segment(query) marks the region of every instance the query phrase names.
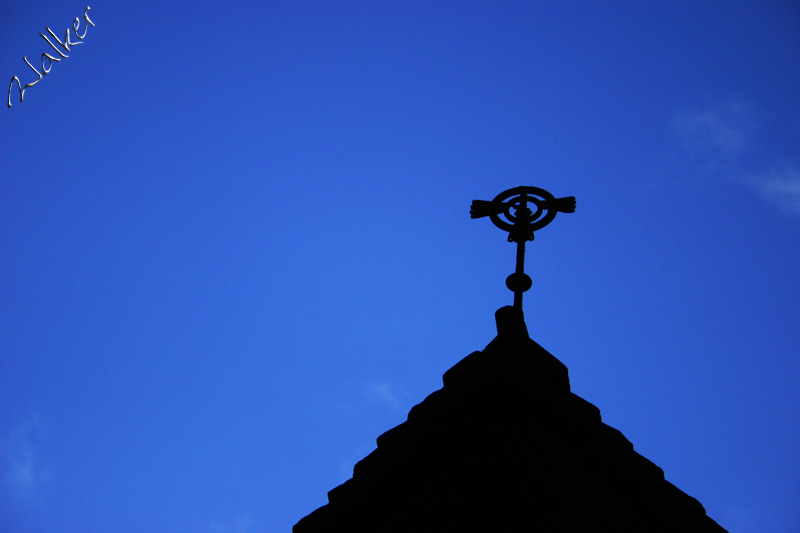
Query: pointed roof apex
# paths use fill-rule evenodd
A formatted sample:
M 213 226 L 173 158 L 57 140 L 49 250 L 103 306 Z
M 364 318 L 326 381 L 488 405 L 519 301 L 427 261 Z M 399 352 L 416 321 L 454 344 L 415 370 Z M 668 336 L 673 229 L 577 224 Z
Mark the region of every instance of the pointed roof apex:
M 529 334 L 524 320 L 524 316 L 522 310 L 511 306 L 504 306 L 497 310 L 495 314 L 495 318 L 497 327 L 498 337 L 511 340 L 517 340 L 530 339 Z
M 443 386 L 411 409 L 406 420 L 377 438 L 377 448 L 354 466 L 352 478 L 328 492 L 328 503 L 300 520 L 293 528 L 294 533 L 390 533 L 456 531 L 529 531 L 649 533 L 726 533 L 707 515 L 701 504 L 666 481 L 663 470 L 635 451 L 631 442 L 619 431 L 603 423 L 599 409 L 570 391 L 567 367 L 529 337 L 521 309 L 508 306 L 496 311 L 498 335 L 484 350 L 471 353 L 443 374 Z

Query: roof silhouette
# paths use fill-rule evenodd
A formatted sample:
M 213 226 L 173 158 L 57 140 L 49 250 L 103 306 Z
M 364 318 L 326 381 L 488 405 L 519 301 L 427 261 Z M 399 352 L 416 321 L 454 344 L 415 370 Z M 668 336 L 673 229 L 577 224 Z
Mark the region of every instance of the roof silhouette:
M 352 478 L 328 493 L 329 503 L 300 520 L 293 528 L 293 532 L 507 531 L 724 532 L 697 501 L 666 481 L 662 469 L 636 452 L 621 432 L 603 423 L 599 409 L 570 391 L 567 367 L 529 338 L 521 311 L 510 306 L 496 312 L 498 335 L 485 349 L 468 355 L 443 374 L 443 386 L 410 410 L 407 421 L 377 437 L 377 449 L 355 465 Z

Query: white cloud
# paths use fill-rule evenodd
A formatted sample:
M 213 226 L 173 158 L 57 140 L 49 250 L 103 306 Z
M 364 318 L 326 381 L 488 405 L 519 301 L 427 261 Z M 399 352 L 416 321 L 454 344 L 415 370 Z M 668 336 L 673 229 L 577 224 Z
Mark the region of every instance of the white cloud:
M 47 432 L 47 424 L 44 418 L 36 414 L 32 414 L 17 425 L 8 435 L 5 457 L 5 474 L 4 479 L 8 487 L 18 496 L 25 499 L 29 499 L 35 496 L 41 488 L 51 480 L 52 470 L 44 458 L 43 448 L 46 440 Z
M 367 383 L 368 392 L 371 397 L 378 399 L 393 410 L 398 411 L 403 411 L 403 403 L 401 397 L 390 383 L 381 381 L 372 381 Z
M 723 176 L 731 181 L 743 184 L 753 189 L 764 199 L 790 214 L 800 214 L 800 169 L 788 161 L 777 158 L 765 162 L 758 145 L 763 141 L 756 137 L 757 116 L 751 105 L 740 101 L 729 101 L 712 105 L 704 110 L 678 112 L 673 121 L 673 129 L 681 139 L 686 150 L 698 159 L 702 167 L 701 174 L 716 177 Z M 743 170 L 749 159 L 749 170 Z
M 728 101 L 716 104 L 707 109 L 698 111 L 682 111 L 677 113 L 673 121 L 674 130 L 682 140 L 685 148 L 694 153 L 703 155 L 707 157 L 731 157 L 739 154 L 746 149 L 755 129 L 754 113 L 748 104 L 738 101 Z
M 790 213 L 800 215 L 800 169 L 790 165 L 786 165 L 783 169 L 763 176 L 752 177 L 746 180 L 752 184 L 764 198 L 776 204 L 782 209 Z

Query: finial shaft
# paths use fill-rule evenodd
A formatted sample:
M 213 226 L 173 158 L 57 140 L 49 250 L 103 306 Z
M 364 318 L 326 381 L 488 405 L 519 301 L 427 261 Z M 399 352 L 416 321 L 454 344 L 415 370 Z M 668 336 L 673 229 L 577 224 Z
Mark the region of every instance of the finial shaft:
M 527 276 L 524 272 L 525 241 L 517 241 L 516 262 L 516 267 L 515 274 L 518 276 Z M 523 293 L 526 289 L 519 290 L 512 289 L 514 292 L 514 307 L 522 311 L 522 301 Z

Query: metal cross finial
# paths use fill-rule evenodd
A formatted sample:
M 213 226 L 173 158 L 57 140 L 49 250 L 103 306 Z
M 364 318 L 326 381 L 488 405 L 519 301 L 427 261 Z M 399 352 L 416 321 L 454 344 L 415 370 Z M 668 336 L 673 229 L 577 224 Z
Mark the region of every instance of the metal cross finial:
M 522 294 L 532 286 L 532 279 L 524 273 L 524 264 L 525 242 L 534 240 L 534 232 L 550 223 L 555 217 L 557 212 L 571 213 L 575 211 L 576 202 L 574 197 L 555 198 L 552 194 L 540 188 L 520 186 L 501 193 L 491 201 L 473 200 L 470 211 L 471 218 L 480 218 L 488 216 L 497 227 L 509 232 L 508 242 L 517 242 L 516 271 L 507 278 L 506 285 L 514 294 L 514 307 L 522 311 Z M 537 207 L 535 212 L 528 207 L 529 203 Z

